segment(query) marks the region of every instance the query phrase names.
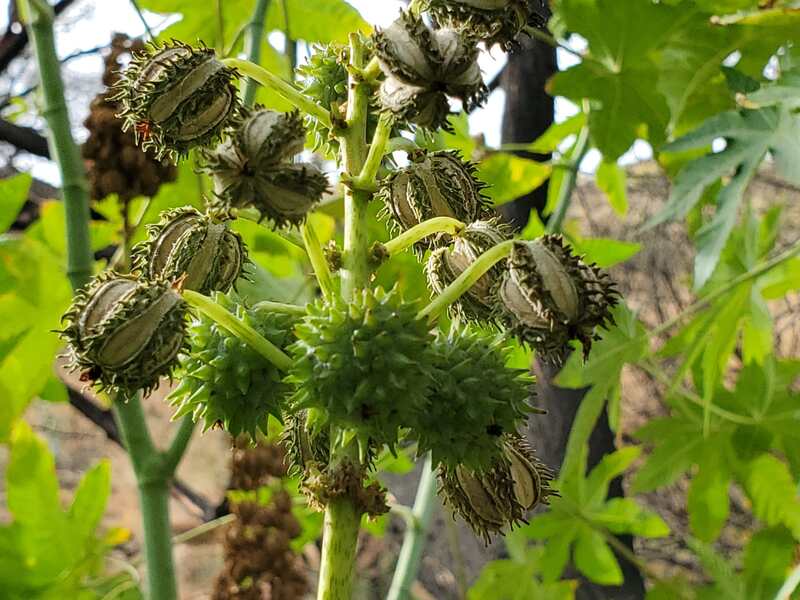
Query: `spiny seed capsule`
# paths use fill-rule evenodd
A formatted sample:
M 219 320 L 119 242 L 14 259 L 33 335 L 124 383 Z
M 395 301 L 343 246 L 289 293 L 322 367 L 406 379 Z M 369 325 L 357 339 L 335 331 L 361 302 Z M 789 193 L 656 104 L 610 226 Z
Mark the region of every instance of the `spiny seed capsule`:
M 228 227 L 225 214 L 203 214 L 190 206 L 162 213 L 160 223 L 148 226 L 148 239 L 134 247 L 134 268 L 149 279 L 162 278 L 173 281 L 185 275 L 182 288 L 194 290 L 206 295 L 214 291 L 226 292 L 242 274 L 247 260 L 247 250 L 239 235 Z
M 140 388 L 147 393 L 158 385 L 159 377 L 170 373 L 184 342 L 186 306 L 179 293 L 163 280 L 149 281 L 113 274 L 106 274 L 95 278 L 91 284 L 77 293 L 72 305 L 62 318 L 67 321 L 67 327 L 60 333 L 69 343 L 72 367 L 83 369 L 81 380 L 95 382 L 102 388 L 114 388 L 130 394 Z
M 470 110 L 484 101 L 487 92 L 477 63 L 478 49 L 474 43 L 452 29 L 429 29 L 420 18 L 407 11 L 387 28 L 376 32 L 374 36 L 375 50 L 382 70 L 387 76 L 379 96 L 385 108 L 420 125 L 439 127 L 445 124 L 447 113 L 443 108 L 448 104 L 445 95 L 457 97 L 464 102 L 466 110 Z
M 450 217 L 468 223 L 491 216 L 489 205 L 482 191 L 486 186 L 475 177 L 475 168 L 471 163 L 461 160 L 456 152 L 439 151 L 432 153 L 423 153 L 412 157 L 413 162 L 405 168 L 394 171 L 384 183 L 379 193 L 385 205 L 385 211 L 400 230 L 406 230 L 421 222 L 434 217 Z
M 587 265 L 564 245 L 561 236 L 548 235 L 532 241 L 515 243 L 508 261 L 508 269 L 498 290 L 502 306 L 501 315 L 507 327 L 523 340 L 528 342 L 547 358 L 559 361 L 566 355 L 569 340 L 578 340 L 583 344 L 584 354 L 588 355 L 592 341 L 596 339 L 595 328 L 612 322 L 611 309 L 618 301 L 618 295 L 608 275 L 595 265 Z
M 121 103 L 125 130 L 133 128 L 143 149 L 154 148 L 159 158 L 166 155 L 173 159 L 183 157 L 193 148 L 207 145 L 219 137 L 220 133 L 236 119 L 240 108 L 236 89 L 233 84 L 238 74 L 215 57 L 214 51 L 204 47 L 196 48 L 174 41 L 160 46 L 154 43 L 146 52 L 137 53 L 114 87 L 118 91 L 112 99 Z
M 328 189 L 328 180 L 313 164 L 288 162 L 298 153 L 302 151 L 305 138 L 305 130 L 298 112 L 282 113 L 258 108 L 249 112 L 235 134 L 214 149 L 202 152 L 201 170 L 213 176 L 216 196 L 222 206 L 238 208 L 252 206 L 258 209 L 278 226 L 300 223 Z
M 548 504 L 548 496 L 557 495 L 549 486 L 555 474 L 536 458 L 530 446 L 521 437 L 510 435 L 504 439 L 500 454 L 488 469 L 471 469 L 463 465 L 452 467 L 440 465 L 439 470 L 440 492 L 445 503 L 450 506 L 454 513 L 460 516 L 488 543 L 492 533 L 502 533 L 505 528 L 514 526 L 525 521 L 526 512 L 540 503 Z
M 433 292 L 439 294 L 482 254 L 502 242 L 510 238 L 508 227 L 499 223 L 496 219 L 486 221 L 477 221 L 469 225 L 455 237 L 452 246 L 435 249 L 430 256 L 425 269 L 428 282 Z M 503 277 L 504 269 L 503 264 L 497 264 L 488 271 L 456 302 L 451 305 L 451 312 L 469 319 L 482 320 L 492 320 L 495 311 L 497 282 Z
M 546 21 L 548 11 L 544 0 L 426 0 L 424 7 L 441 27 L 451 28 L 477 39 L 484 41 L 489 47 L 496 43 L 506 50 L 515 48 L 515 38 L 529 26 L 542 26 Z

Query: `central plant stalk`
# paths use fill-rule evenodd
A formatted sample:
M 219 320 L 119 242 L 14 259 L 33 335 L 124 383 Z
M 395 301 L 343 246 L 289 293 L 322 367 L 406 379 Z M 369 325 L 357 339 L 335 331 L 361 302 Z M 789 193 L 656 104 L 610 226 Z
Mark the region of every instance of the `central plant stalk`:
M 324 519 L 322 554 L 317 600 L 351 600 L 359 528 L 362 511 L 353 498 L 344 496 L 331 501 L 326 508 Z M 341 293 L 346 301 L 351 301 L 356 294 L 369 283 L 369 244 L 367 222 L 367 211 L 371 193 L 347 188 L 345 195 L 344 250 L 341 274 Z M 367 88 L 361 80 L 359 74 L 364 65 L 363 46 L 358 34 L 350 34 L 350 64 L 352 68 L 349 78 L 348 105 L 345 129 L 340 133 L 341 161 L 345 176 L 355 177 L 361 172 L 367 153 L 366 133 L 369 101 Z M 337 432 L 331 431 L 332 444 L 329 469 L 333 472 L 346 462 L 358 462 L 356 445 L 341 446 Z

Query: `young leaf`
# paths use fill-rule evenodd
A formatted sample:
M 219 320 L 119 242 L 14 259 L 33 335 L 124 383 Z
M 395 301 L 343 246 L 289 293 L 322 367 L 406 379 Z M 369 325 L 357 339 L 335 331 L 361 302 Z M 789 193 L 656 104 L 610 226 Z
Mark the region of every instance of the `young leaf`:
M 729 502 L 728 491 L 730 484 L 730 474 L 720 463 L 722 457 L 705 454 L 702 459 L 699 472 L 692 480 L 687 499 L 687 508 L 689 515 L 689 522 L 692 532 L 702 541 L 711 542 L 718 536 L 728 517 L 729 509 Z
M 698 255 L 695 262 L 695 287 L 699 288 L 709 279 L 720 258 L 720 254 L 735 224 L 739 206 L 746 188 L 767 152 L 773 156 L 778 172 L 790 182 L 800 183 L 800 147 L 796 142 L 800 134 L 800 118 L 782 105 L 758 110 L 730 111 L 710 118 L 694 131 L 665 146 L 664 151 L 675 152 L 704 147 L 719 138 L 726 138 L 727 145 L 723 151 L 706 155 L 687 164 L 677 175 L 667 206 L 648 223 L 652 225 L 668 220 L 684 218 L 700 199 L 703 192 L 712 183 L 733 173 L 729 183 L 722 188 L 717 199 L 717 210 L 713 218 L 701 227 L 697 234 Z

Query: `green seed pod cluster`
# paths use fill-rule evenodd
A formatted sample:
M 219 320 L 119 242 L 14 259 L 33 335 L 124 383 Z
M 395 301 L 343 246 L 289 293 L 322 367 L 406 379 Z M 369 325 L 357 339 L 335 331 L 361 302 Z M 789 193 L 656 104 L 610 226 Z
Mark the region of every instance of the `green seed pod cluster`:
M 540 503 L 548 504 L 548 497 L 556 494 L 549 486 L 554 476 L 553 472 L 536 458 L 531 447 L 521 437 L 510 435 L 504 438 L 500 453 L 488 468 L 474 469 L 461 465 L 453 467 L 445 465 L 439 467 L 440 494 L 445 504 L 449 506 L 455 514 L 461 517 L 488 543 L 491 535 L 524 522 L 526 513 Z
M 326 45 L 315 45 L 307 63 L 297 68 L 303 87 L 303 92 L 322 106 L 330 110 L 333 115 L 341 115 L 343 107 L 347 101 L 348 91 L 348 74 L 346 67 L 349 61 L 349 50 L 346 45 L 333 43 Z M 309 119 L 309 125 L 314 141 L 313 150 L 322 149 L 327 156 L 332 156 L 338 151 L 339 145 L 329 128 L 321 124 L 315 119 Z
M 470 224 L 455 237 L 451 246 L 439 248 L 432 252 L 426 264 L 425 271 L 430 288 L 435 294 L 439 294 L 482 254 L 510 237 L 509 227 L 494 219 L 487 221 L 477 221 Z M 505 271 L 502 264 L 497 264 L 484 274 L 469 290 L 450 306 L 451 314 L 470 320 L 489 322 L 494 319 L 497 300 L 496 288 Z
M 248 345 L 202 314 L 189 329 L 190 351 L 181 357 L 181 384 L 169 395 L 170 402 L 177 408 L 174 419 L 191 413 L 195 421 L 203 421 L 205 430 L 219 425 L 234 436 L 245 433 L 255 439 L 259 431 L 266 434 L 269 414 L 281 419 L 285 400 L 290 388 L 283 380 L 282 372 Z M 214 299 L 276 346 L 284 349 L 292 340 L 291 332 L 297 318 L 284 314 L 248 309 L 217 293 Z
M 239 235 L 226 225 L 227 215 L 213 212 L 203 214 L 190 206 L 162 212 L 160 222 L 148 226 L 148 239 L 134 247 L 134 269 L 150 280 L 159 277 L 172 281 L 184 276 L 182 287 L 207 295 L 214 291 L 227 292 L 242 274 L 247 260 L 247 249 Z
M 215 55 L 214 51 L 205 47 L 195 48 L 176 41 L 161 45 L 154 44 L 145 52 L 137 53 L 115 86 L 117 93 L 112 99 L 120 102 L 122 109 L 120 116 L 124 121 L 124 130 L 133 129 L 143 149 L 154 148 L 158 157 L 183 158 L 193 148 L 207 145 L 220 137 L 221 133 L 237 119 L 241 107 L 233 81 L 238 77 L 236 71 L 224 65 Z
M 296 362 L 287 380 L 297 387 L 290 401 L 291 413 L 313 408 L 318 411 L 317 427 L 329 423 L 356 431 L 363 448 L 370 442 L 392 446 L 397 443 L 400 428 L 412 426 L 424 418 L 432 377 L 431 335 L 427 322 L 416 318 L 418 308 L 415 304 L 403 302 L 396 291 L 386 292 L 379 288 L 374 290 L 364 290 L 349 304 L 336 300 L 329 304 L 317 303 L 311 307 L 308 315 L 296 327 L 297 342 L 289 349 Z
M 128 394 L 141 389 L 148 393 L 158 385 L 159 377 L 169 375 L 177 362 L 178 353 L 184 345 L 186 306 L 179 293 L 163 280 L 148 281 L 109 273 L 97 277 L 77 293 L 71 306 L 63 317 L 67 325 L 60 335 L 69 342 L 68 356 L 74 369 L 83 369 L 81 380 L 92 382 L 102 389 L 111 388 Z
M 567 351 L 569 341 L 578 339 L 583 345 L 585 356 L 589 352 L 592 342 L 596 338 L 595 327 L 606 326 L 612 322 L 611 310 L 618 300 L 618 295 L 608 275 L 595 265 L 588 265 L 574 255 L 558 235 L 547 235 L 532 241 L 520 241 L 515 243 L 508 261 L 508 271 L 500 285 L 498 294 L 501 301 L 501 316 L 506 326 L 521 339 L 529 343 L 546 358 L 560 361 Z
M 502 336 L 481 332 L 470 328 L 454 326 L 448 334 L 439 333 L 434 344 L 435 356 L 435 380 L 430 403 L 423 420 L 411 430 L 411 437 L 417 441 L 420 455 L 430 450 L 434 462 L 453 467 L 460 465 L 476 469 L 487 467 L 498 454 L 504 435 L 515 432 L 527 416 L 529 407 L 526 402 L 533 379 L 525 371 L 507 368 L 505 363 L 510 348 Z
M 373 37 L 376 53 L 382 70 L 386 76 L 379 93 L 379 99 L 383 108 L 421 127 L 436 128 L 445 126 L 449 110 L 448 95 L 462 100 L 467 111 L 471 110 L 485 100 L 487 93 L 477 61 L 478 49 L 474 42 L 452 29 L 447 28 L 434 30 L 427 27 L 421 18 L 405 11 L 395 22 L 385 29 L 376 31 Z
M 384 181 L 378 194 L 385 206 L 384 214 L 389 216 L 395 228 L 404 231 L 432 217 L 451 217 L 467 223 L 492 217 L 487 199 L 482 193 L 486 186 L 476 178 L 474 164 L 461 159 L 456 151 L 438 151 L 430 153 L 420 153 L 412 157 L 412 162 L 405 168 L 396 170 Z M 436 243 L 435 239 L 420 245 Z
M 466 35 L 485 42 L 488 47 L 498 43 L 504 50 L 513 49 L 516 45 L 515 40 L 524 30 L 526 26 L 541 26 L 545 23 L 546 6 L 543 0 L 426 0 L 424 7 L 440 26 L 454 29 Z
M 295 155 L 303 150 L 306 132 L 298 112 L 282 113 L 258 107 L 246 112 L 244 119 L 228 139 L 212 150 L 203 150 L 201 170 L 213 176 L 216 196 L 219 204 L 226 208 L 254 207 L 278 226 L 301 223 L 311 209 L 328 189 L 328 179 L 312 164 L 291 162 Z

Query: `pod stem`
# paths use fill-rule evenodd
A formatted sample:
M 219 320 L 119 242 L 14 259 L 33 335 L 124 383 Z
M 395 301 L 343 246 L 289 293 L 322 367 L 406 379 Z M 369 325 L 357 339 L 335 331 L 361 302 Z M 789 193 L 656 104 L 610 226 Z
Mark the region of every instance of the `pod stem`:
M 331 120 L 329 112 L 320 105 L 297 89 L 290 83 L 262 67 L 247 60 L 232 58 L 227 58 L 222 61 L 228 66 L 236 69 L 261 84 L 272 89 L 297 108 L 316 119 L 326 127 L 331 128 Z
M 497 263 L 508 257 L 513 246 L 514 240 L 508 240 L 497 245 L 482 254 L 433 300 L 418 313 L 418 318 L 427 318 L 431 321 L 435 320 L 439 314 L 466 292 L 488 271 Z
M 257 331 L 210 298 L 206 296 L 191 290 L 183 290 L 182 295 L 187 303 L 199 310 L 230 333 L 243 341 L 260 354 L 267 360 L 283 371 L 288 371 L 293 365 L 293 360 L 279 348 L 261 335 Z
M 428 236 L 438 233 L 446 233 L 452 235 L 456 235 L 466 227 L 466 224 L 456 219 L 449 217 L 434 217 L 416 225 L 384 244 L 384 248 L 390 256 L 397 254 L 407 249 Z
M 359 174 L 353 181 L 356 188 L 371 188 L 375 183 L 376 176 L 387 150 L 394 122 L 393 117 L 388 113 L 382 113 L 380 117 L 370 145 L 368 154 L 364 164 Z
M 334 293 L 334 286 L 332 276 L 326 259 L 323 252 L 320 242 L 312 225 L 307 220 L 302 227 L 302 235 L 306 251 L 315 273 L 318 284 L 325 300 L 329 302 L 333 299 Z

